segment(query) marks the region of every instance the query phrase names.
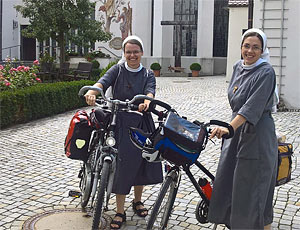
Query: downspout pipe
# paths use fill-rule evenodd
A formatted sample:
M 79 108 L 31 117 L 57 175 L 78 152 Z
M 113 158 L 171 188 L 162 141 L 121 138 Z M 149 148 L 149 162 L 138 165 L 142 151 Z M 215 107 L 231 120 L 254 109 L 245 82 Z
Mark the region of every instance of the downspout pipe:
M 3 10 L 3 0 L 0 0 L 0 60 L 1 62 L 3 58 L 2 55 L 2 29 L 3 31 L 2 26 Z
M 150 56 L 153 56 L 153 38 L 154 22 L 154 0 L 151 0 L 151 42 L 150 47 L 151 45 L 150 50 Z
M 253 28 L 253 4 L 254 6 L 253 0 L 248 0 L 248 29 L 249 29 Z

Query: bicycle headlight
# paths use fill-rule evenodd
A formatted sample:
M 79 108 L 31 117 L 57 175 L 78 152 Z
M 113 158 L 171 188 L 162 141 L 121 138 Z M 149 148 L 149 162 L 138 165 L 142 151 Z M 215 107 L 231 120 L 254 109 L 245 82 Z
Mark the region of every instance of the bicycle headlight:
M 106 145 L 110 147 L 113 147 L 116 143 L 116 141 L 114 137 L 108 137 L 106 140 Z

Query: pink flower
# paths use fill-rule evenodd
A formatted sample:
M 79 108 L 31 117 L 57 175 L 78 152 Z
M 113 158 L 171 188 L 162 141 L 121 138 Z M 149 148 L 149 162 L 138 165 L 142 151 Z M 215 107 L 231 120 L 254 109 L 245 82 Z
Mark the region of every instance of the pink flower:
M 40 78 L 36 78 L 36 81 L 41 82 L 41 79 Z
M 24 68 L 24 66 L 18 66 L 17 69 L 18 71 L 22 71 Z
M 39 61 L 37 60 L 36 60 L 32 63 L 35 65 L 39 65 Z
M 3 70 L 4 69 L 3 65 L 0 65 L 0 70 Z
M 11 68 L 9 71 L 10 73 L 15 71 L 19 71 L 15 68 Z
M 25 73 L 26 71 L 27 73 L 30 69 L 30 67 L 26 66 L 24 68 Z
M 12 84 L 10 82 L 6 82 L 5 84 L 6 86 L 10 86 Z
M 38 76 L 34 73 L 31 74 L 35 77 Z

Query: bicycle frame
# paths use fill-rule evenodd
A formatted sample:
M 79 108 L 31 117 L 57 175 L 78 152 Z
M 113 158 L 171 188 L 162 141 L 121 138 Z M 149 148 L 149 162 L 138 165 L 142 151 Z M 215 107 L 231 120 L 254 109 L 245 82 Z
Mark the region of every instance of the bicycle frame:
M 187 165 L 183 166 L 183 169 L 196 189 L 201 197 L 205 202 L 208 206 L 210 201 L 209 200 L 206 196 L 196 180 L 192 174 L 190 170 L 190 165 Z M 194 164 L 213 181 L 214 181 L 215 177 L 198 161 L 197 160 Z
M 96 91 L 102 95 L 102 99 L 96 99 L 96 105 L 101 107 L 101 104 L 106 104 L 107 102 L 112 104 L 110 111 L 110 121 L 107 127 L 93 133 L 93 138 L 94 140 L 94 135 L 97 140 L 97 144 L 94 145 L 93 140 L 89 143 L 93 145 L 91 145 L 89 150 L 96 154 L 92 156 L 95 163 L 93 166 L 92 172 L 94 173 L 91 195 L 92 199 L 91 205 L 94 210 L 92 228 L 98 228 L 100 219 L 103 209 L 107 211 L 110 197 L 112 191 L 114 178 L 116 170 L 116 160 L 118 153 L 118 149 L 114 146 L 116 145 L 115 132 L 116 127 L 117 123 L 117 116 L 119 112 L 123 111 L 127 112 L 138 109 L 138 106 L 134 105 L 134 102 L 147 99 L 151 101 L 154 99 L 144 95 L 137 95 L 131 100 L 121 101 L 117 99 L 106 98 L 102 89 L 97 87 L 91 86 L 83 86 L 79 92 L 79 96 L 83 96 L 84 92 L 88 90 L 92 90 Z M 95 152 L 92 148 L 96 148 Z M 106 200 L 103 200 L 105 196 Z
M 96 152 L 96 154 L 95 158 L 97 159 L 96 164 L 95 173 L 93 182 L 93 186 L 91 195 L 92 199 L 92 205 L 94 202 L 95 194 L 96 194 L 99 177 L 102 169 L 103 163 L 104 162 L 109 162 L 110 166 L 110 170 L 107 188 L 107 195 L 104 209 L 107 210 L 107 208 L 110 197 L 112 190 L 114 177 L 116 169 L 116 159 L 118 151 L 117 149 L 111 146 L 107 146 L 106 141 L 108 137 L 115 137 L 116 118 L 117 120 L 118 106 L 114 104 L 111 110 L 111 121 L 107 128 L 106 129 L 103 134 L 103 138 L 100 138 Z

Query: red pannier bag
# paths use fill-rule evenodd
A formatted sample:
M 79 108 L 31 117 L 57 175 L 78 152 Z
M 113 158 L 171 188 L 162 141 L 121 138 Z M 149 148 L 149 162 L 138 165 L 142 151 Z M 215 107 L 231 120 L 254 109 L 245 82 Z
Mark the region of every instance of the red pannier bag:
M 93 130 L 91 122 L 89 116 L 86 111 L 82 110 L 78 110 L 75 114 L 71 120 L 69 127 L 68 133 L 65 140 L 65 153 L 68 158 L 77 160 L 81 160 L 85 162 L 87 161 L 89 154 L 88 149 L 92 130 Z

